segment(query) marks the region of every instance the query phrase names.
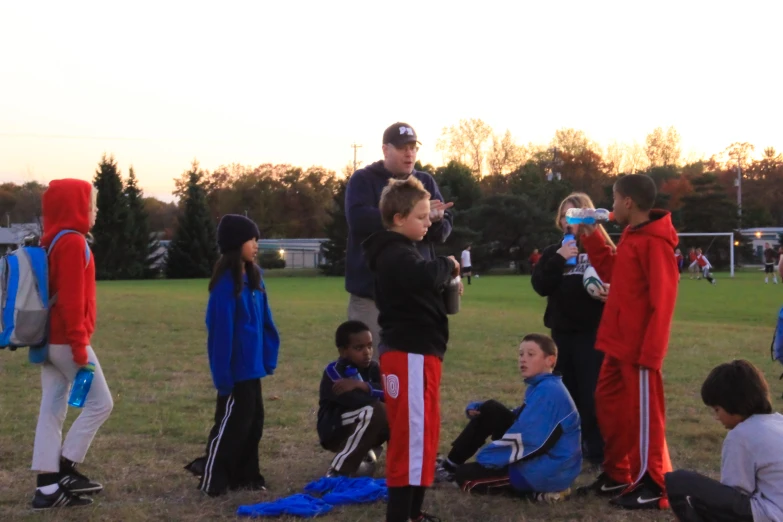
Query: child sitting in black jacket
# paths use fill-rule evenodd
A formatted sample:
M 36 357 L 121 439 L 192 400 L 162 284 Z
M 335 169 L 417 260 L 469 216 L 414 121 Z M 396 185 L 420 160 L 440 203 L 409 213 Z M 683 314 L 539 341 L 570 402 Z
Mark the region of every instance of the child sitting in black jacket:
M 389 432 L 379 365 L 372 360 L 373 342 L 370 330 L 364 323 L 357 321 L 347 321 L 337 328 L 335 338 L 340 358 L 326 366 L 321 382 L 317 430 L 322 447 L 336 453 L 326 476 L 355 476 L 363 462 L 367 462 L 369 470 L 362 474 L 372 474 L 377 457 L 382 449 L 382 444 L 389 440 Z

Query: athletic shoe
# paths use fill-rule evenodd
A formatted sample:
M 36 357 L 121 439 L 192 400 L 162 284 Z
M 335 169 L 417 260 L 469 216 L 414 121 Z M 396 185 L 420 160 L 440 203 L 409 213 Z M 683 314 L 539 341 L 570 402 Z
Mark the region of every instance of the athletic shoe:
M 207 457 L 200 457 L 195 459 L 183 468 L 187 470 L 195 475 L 196 477 L 200 478 L 203 476 L 206 465 Z
M 450 469 L 444 466 L 444 462 L 437 462 L 434 475 L 434 482 L 438 484 L 446 484 L 455 482 L 455 471 Z
M 373 477 L 376 469 L 376 460 L 374 452 L 371 449 L 360 464 L 353 476 L 358 477 Z
M 590 485 L 577 488 L 576 493 L 581 496 L 591 494 L 595 494 L 599 496 L 613 497 L 623 492 L 629 485 L 629 484 L 620 483 L 612 479 L 603 471 L 594 482 Z
M 423 512 L 418 516 L 420 517 L 413 519 L 411 519 L 411 522 L 441 522 L 441 519 L 433 515 Z
M 87 477 L 74 469 L 71 469 L 63 474 L 59 481 L 60 485 L 71 493 L 76 495 L 81 494 L 94 494 L 99 493 L 103 490 L 103 486 L 99 483 L 92 481 Z
M 94 502 L 91 498 L 83 497 L 71 493 L 66 489 L 62 487 L 58 487 L 54 493 L 47 495 L 36 489 L 32 504 L 33 510 L 43 510 L 64 507 L 82 507 L 90 505 Z
M 646 474 L 637 486 L 610 500 L 610 504 L 617 507 L 630 510 L 651 509 L 660 509 L 661 502 L 665 500 L 661 488 L 648 477 Z
M 552 504 L 566 500 L 571 494 L 571 489 L 567 489 L 559 492 L 554 492 L 532 493 L 530 498 L 531 502 Z

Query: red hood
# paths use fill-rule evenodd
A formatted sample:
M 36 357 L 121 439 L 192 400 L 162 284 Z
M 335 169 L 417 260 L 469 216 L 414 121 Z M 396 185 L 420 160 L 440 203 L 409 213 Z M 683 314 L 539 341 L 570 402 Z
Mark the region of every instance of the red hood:
M 678 234 L 671 221 L 671 216 L 670 212 L 662 210 L 652 210 L 650 213 L 650 221 L 637 227 L 628 227 L 627 234 L 641 234 L 656 237 L 660 237 L 669 243 L 673 250 L 679 242 Z
M 48 246 L 56 234 L 62 230 L 67 229 L 75 230 L 86 235 L 89 231 L 89 212 L 91 201 L 92 185 L 87 181 L 75 179 L 61 179 L 50 181 L 48 189 L 43 193 L 42 202 L 44 233 L 41 242 L 43 246 Z

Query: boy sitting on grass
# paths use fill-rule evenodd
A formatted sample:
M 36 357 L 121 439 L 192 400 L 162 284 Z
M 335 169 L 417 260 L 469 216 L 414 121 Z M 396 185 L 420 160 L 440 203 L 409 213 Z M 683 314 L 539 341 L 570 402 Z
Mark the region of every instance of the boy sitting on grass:
M 363 463 L 362 474 L 373 475 L 375 463 L 384 443 L 388 441 L 389 433 L 379 363 L 372 361 L 373 349 L 372 335 L 367 325 L 358 321 L 346 321 L 336 329 L 335 340 L 340 358 L 326 366 L 321 382 L 317 430 L 322 447 L 336 453 L 326 476 L 355 476 Z
M 729 430 L 723 444 L 720 482 L 692 471 L 678 470 L 666 474 L 665 479 L 670 505 L 679 521 L 687 522 L 738 521 L 783 521 L 783 416 L 773 412 L 767 383 L 759 371 L 748 361 L 736 360 L 714 368 L 703 384 L 701 392 L 703 402 L 714 409 L 716 418 Z
M 518 365 L 527 386 L 523 405 L 513 411 L 494 400 L 469 404 L 466 413 L 470 422 L 454 442 L 447 458 L 439 461 L 436 471 L 436 482 L 456 482 L 463 491 L 474 493 L 505 492 L 535 500 L 556 501 L 567 497 L 572 483 L 580 473 L 582 460 L 580 437 L 580 419 L 574 403 L 559 375 L 552 374 L 557 358 L 557 348 L 551 337 L 541 334 L 529 334 L 523 338 L 519 348 Z M 476 462 L 466 464 L 467 460 L 477 453 Z M 489 436 L 493 440 L 489 445 L 483 446 Z

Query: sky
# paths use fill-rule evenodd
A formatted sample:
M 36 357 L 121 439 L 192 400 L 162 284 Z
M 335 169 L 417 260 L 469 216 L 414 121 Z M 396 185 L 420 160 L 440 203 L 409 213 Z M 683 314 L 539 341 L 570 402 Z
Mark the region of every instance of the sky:
M 683 156 L 708 156 L 739 140 L 783 150 L 783 48 L 780 38 L 783 1 L 657 1 L 420 1 L 397 4 L 371 1 L 167 1 L 22 1 L 0 3 L 0 181 L 41 181 L 65 177 L 91 179 L 103 153 L 114 154 L 124 175 L 131 164 L 146 194 L 170 200 L 174 181 L 196 158 L 205 170 L 228 164 L 288 163 L 301 166 L 321 165 L 339 172 L 353 159 L 352 143 L 361 144 L 357 159 L 365 164 L 381 159 L 382 130 L 398 120 L 413 125 L 422 143 L 419 160 L 442 165 L 443 155 L 435 147 L 443 129 L 465 118 L 481 118 L 501 134 L 508 128 L 519 143 L 548 143 L 559 127 L 579 128 L 599 143 L 640 141 L 656 127 L 675 126 L 681 135 Z

